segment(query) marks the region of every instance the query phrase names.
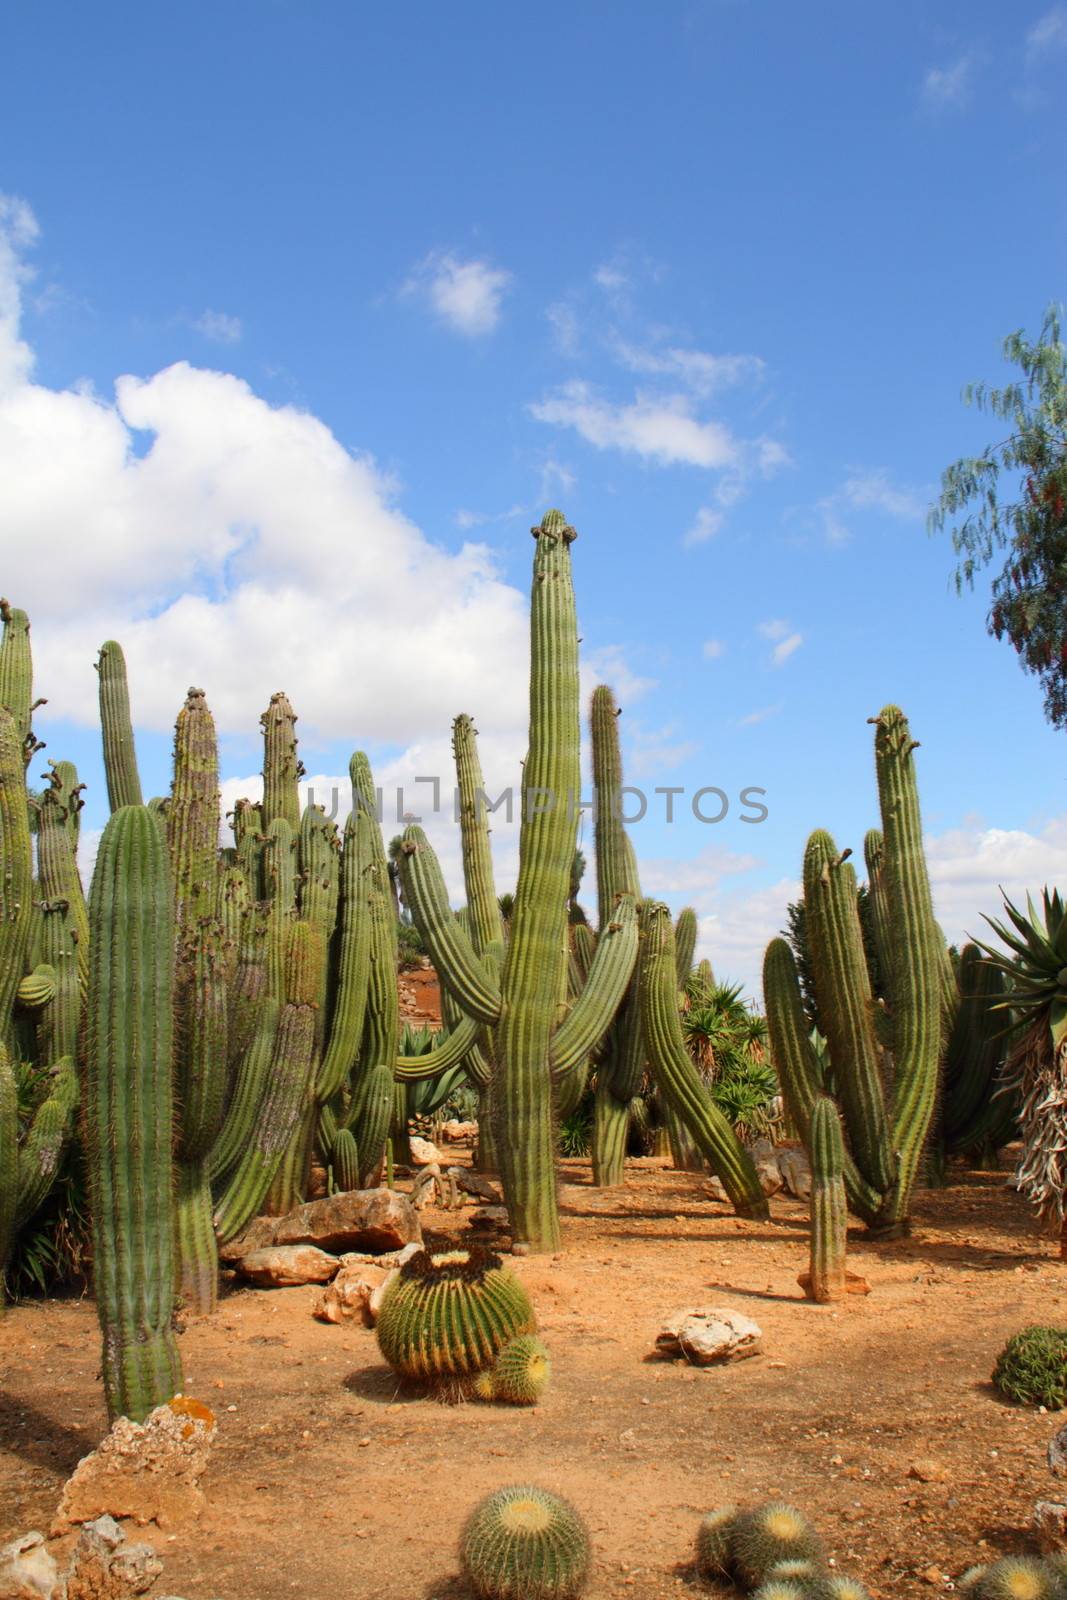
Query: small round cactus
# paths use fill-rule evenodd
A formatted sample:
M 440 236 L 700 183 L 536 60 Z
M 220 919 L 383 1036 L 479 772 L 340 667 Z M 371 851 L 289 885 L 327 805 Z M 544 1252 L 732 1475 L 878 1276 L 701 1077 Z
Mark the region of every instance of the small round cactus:
M 870 1600 L 869 1594 L 865 1586 L 858 1580 L 846 1574 L 827 1575 L 822 1579 L 832 1600 Z
M 1032 1325 L 1010 1338 L 999 1355 L 992 1376 L 993 1385 L 1007 1398 L 1032 1405 L 1043 1405 L 1050 1410 L 1057 1410 L 1067 1406 L 1067 1330 L 1050 1326 Z
M 701 1520 L 696 1537 L 696 1564 L 701 1575 L 711 1578 L 727 1577 L 732 1567 L 732 1544 L 734 1527 L 737 1515 L 737 1506 L 729 1505 L 710 1510 Z
M 576 1600 L 584 1586 L 591 1556 L 587 1531 L 577 1511 L 562 1498 L 537 1487 L 522 1485 L 500 1489 L 483 1500 L 470 1515 L 461 1538 L 460 1559 L 463 1572 L 479 1600 Z
M 978 1582 L 987 1570 L 987 1564 L 982 1563 L 973 1565 L 966 1569 L 956 1580 L 956 1589 L 963 1594 L 968 1594 L 972 1592 Z
M 512 1404 L 533 1405 L 540 1400 L 551 1376 L 551 1361 L 548 1351 L 542 1341 L 533 1334 L 523 1334 L 510 1341 L 500 1352 L 494 1365 L 485 1375 L 488 1381 L 489 1398 Z
M 756 1588 L 783 1562 L 799 1560 L 822 1564 L 822 1547 L 817 1535 L 800 1512 L 785 1503 L 773 1502 L 737 1518 L 733 1542 L 733 1557 L 739 1576 L 749 1587 Z
M 808 1600 L 808 1585 L 800 1579 L 781 1578 L 772 1576 L 766 1579 L 754 1592 L 753 1600 Z
M 384 1359 L 401 1375 L 415 1379 L 448 1380 L 467 1379 L 493 1365 L 501 1348 L 516 1336 L 535 1331 L 536 1323 L 531 1304 L 519 1280 L 504 1267 L 499 1257 L 479 1247 L 433 1254 L 422 1250 L 408 1260 L 384 1294 L 377 1327 L 378 1342 Z
M 1064 1590 L 1063 1580 L 1057 1576 L 1048 1563 L 1035 1558 L 1009 1556 L 996 1561 L 989 1565 L 975 1583 L 971 1592 L 976 1600 L 1058 1600 Z
M 767 1575 L 767 1581 L 775 1580 L 799 1583 L 808 1588 L 818 1580 L 823 1580 L 828 1576 L 818 1562 L 804 1558 L 793 1558 L 776 1564 Z

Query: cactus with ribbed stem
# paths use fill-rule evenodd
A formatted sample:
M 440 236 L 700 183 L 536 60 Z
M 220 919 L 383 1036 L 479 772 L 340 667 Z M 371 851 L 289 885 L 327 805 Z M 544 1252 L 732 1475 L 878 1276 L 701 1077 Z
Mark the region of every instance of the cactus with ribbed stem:
M 108 641 L 101 646 L 96 664 L 99 680 L 99 702 L 105 771 L 110 810 L 114 811 L 123 806 L 142 804 L 142 795 L 132 725 L 125 658 L 121 647 L 116 641 Z
M 0 706 L 0 1042 L 10 1038 L 12 1008 L 27 960 L 33 917 L 33 866 L 30 822 L 25 783 L 24 745 L 15 716 L 5 706 Z
M 653 1079 L 669 1110 L 682 1122 L 704 1158 L 722 1182 L 739 1216 L 767 1217 L 768 1208 L 754 1164 L 722 1111 L 716 1106 L 685 1046 L 679 1018 L 674 930 L 667 906 L 645 901 L 640 916 L 642 949 L 639 982 L 643 1037 Z
M 911 1194 L 934 1111 L 942 1046 L 942 972 L 944 941 L 934 919 L 922 841 L 914 755 L 917 744 L 900 709 L 887 705 L 876 719 L 875 753 L 883 834 L 869 833 L 865 847 L 872 883 L 873 920 L 886 1001 L 885 1013 L 876 1012 L 864 953 L 853 870 L 825 832 L 812 834 L 805 856 L 805 916 L 820 1016 L 827 1031 L 833 1083 L 843 1109 L 850 1151 L 842 1167 L 849 1204 L 877 1233 L 890 1234 L 906 1231 Z M 764 988 L 772 1052 L 790 1115 L 807 1144 L 816 1095 L 824 1088 L 822 1069 L 807 1033 L 795 963 L 783 939 L 769 944 L 764 962 Z M 891 1106 L 882 1083 L 890 1077 L 884 1048 L 891 1051 Z
M 819 1095 L 812 1110 L 809 1138 L 812 1181 L 810 1203 L 811 1223 L 809 1297 L 819 1303 L 828 1303 L 843 1298 L 846 1292 L 846 1261 L 847 1207 L 843 1176 L 844 1150 L 840 1119 L 834 1102 L 827 1095 Z
M 284 691 L 272 694 L 270 704 L 261 719 L 264 741 L 262 820 L 264 831 L 277 819 L 284 819 L 295 836 L 300 827 L 301 813 L 299 794 L 299 780 L 305 773 L 297 755 L 296 714 Z
M 174 973 L 174 934 L 169 867 L 163 835 L 147 808 L 125 806 L 113 813 L 100 842 L 90 897 L 90 964 L 84 1080 L 84 1121 L 93 1230 L 94 1289 L 103 1336 L 103 1374 L 109 1414 L 141 1421 L 155 1405 L 168 1401 L 181 1387 L 181 1367 L 171 1322 L 175 1293 L 172 1161 L 172 1068 Z
M 420 1251 L 404 1264 L 383 1295 L 377 1327 L 378 1343 L 385 1361 L 402 1376 L 449 1386 L 491 1367 L 505 1344 L 518 1335 L 536 1332 L 536 1321 L 528 1296 L 516 1276 L 491 1252 L 475 1247 L 435 1253 Z
M 481 1502 L 468 1519 L 461 1538 L 460 1555 L 461 1567 L 478 1600 L 576 1600 L 584 1589 L 591 1557 L 589 1538 L 583 1522 L 574 1507 L 560 1497 L 533 1486 L 521 1485 L 500 1489 Z
M 267 992 L 281 1003 L 285 998 L 285 965 L 291 927 L 296 915 L 296 843 L 292 829 L 285 819 L 277 818 L 269 825 L 264 845 L 262 866 L 267 907 L 266 922 L 266 966 Z
M 32 713 L 35 707 L 32 697 L 32 662 L 29 618 L 25 612 L 10 605 L 6 599 L 0 599 L 0 619 L 4 625 L 0 637 L 0 707 L 4 707 L 12 714 L 24 768 L 28 763 L 34 750 L 39 747 L 32 733 Z
M 941 1133 L 948 1153 L 975 1151 L 981 1155 L 998 1149 L 1016 1135 L 1018 1115 L 1018 1095 L 1008 1089 L 998 1089 L 1006 1051 L 1003 1004 L 1008 996 L 1004 972 L 985 960 L 978 946 L 970 942 L 961 949 L 958 988 L 959 1003 L 945 1051 L 944 1090 L 941 1103 Z
M 15 1236 L 15 1220 L 18 1196 L 18 1095 L 15 1077 L 6 1046 L 0 1038 L 0 1289 L 2 1289 L 2 1276 Z

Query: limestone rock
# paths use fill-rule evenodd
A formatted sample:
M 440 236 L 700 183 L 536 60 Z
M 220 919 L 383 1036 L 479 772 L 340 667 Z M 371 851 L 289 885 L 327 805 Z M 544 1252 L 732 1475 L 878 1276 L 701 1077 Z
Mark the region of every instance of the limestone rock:
M 163 1567 L 151 1546 L 144 1544 L 128 1544 L 122 1530 L 111 1516 L 104 1515 L 89 1523 L 83 1528 L 73 1552 L 66 1579 L 65 1592 L 66 1600 L 121 1600 L 146 1592 L 161 1574 Z
M 780 1191 L 784 1184 L 784 1180 L 778 1160 L 778 1154 L 771 1140 L 761 1137 L 748 1146 L 748 1151 L 755 1166 L 763 1194 L 768 1197 Z
M 317 1319 L 334 1324 L 354 1318 L 362 1318 L 367 1323 L 370 1300 L 374 1290 L 396 1273 L 377 1265 L 354 1264 L 342 1267 L 315 1302 L 312 1313 Z
M 669 1356 L 683 1355 L 691 1364 L 704 1365 L 727 1363 L 759 1354 L 762 1349 L 762 1331 L 755 1321 L 739 1312 L 721 1307 L 696 1306 L 683 1308 L 673 1313 L 665 1322 L 656 1340 L 657 1351 Z
M 45 1547 L 44 1534 L 33 1530 L 0 1548 L 0 1600 L 53 1600 L 59 1581 L 59 1572 L 55 1560 Z
M 1067 1504 L 1049 1501 L 1038 1501 L 1035 1505 L 1032 1521 L 1043 1552 L 1047 1554 L 1054 1554 L 1067 1551 Z
M 1049 1468 L 1053 1475 L 1059 1477 L 1067 1477 L 1067 1424 L 1058 1430 L 1049 1441 L 1047 1452 L 1047 1457 Z
M 478 1133 L 478 1121 L 461 1121 L 453 1119 L 442 1124 L 441 1129 L 441 1136 L 447 1142 L 460 1142 L 466 1140 L 476 1141 Z
M 411 1135 L 409 1141 L 413 1161 L 416 1166 L 425 1166 L 442 1160 L 441 1154 L 434 1143 L 417 1135 Z
M 327 1283 L 338 1273 L 339 1263 L 337 1257 L 311 1245 L 289 1245 L 268 1247 L 252 1251 L 234 1263 L 236 1273 L 255 1284 L 265 1287 L 282 1287 L 316 1283 Z
M 220 1249 L 220 1258 L 229 1265 L 256 1250 L 273 1246 L 311 1244 L 331 1253 L 359 1250 L 379 1253 L 399 1249 L 411 1242 L 422 1242 L 418 1216 L 407 1197 L 387 1187 L 346 1192 L 303 1204 L 281 1218 L 257 1217 L 243 1235 Z
M 402 1266 L 423 1247 L 421 1242 L 412 1242 L 400 1250 L 376 1254 L 365 1252 L 346 1252 L 339 1257 L 342 1267 L 370 1265 L 391 1269 Z
M 802 1148 L 790 1148 L 777 1151 L 777 1164 L 786 1188 L 791 1195 L 804 1201 L 810 1197 L 812 1184 L 810 1164 L 807 1156 Z
M 51 1531 L 53 1536 L 105 1514 L 115 1517 L 129 1517 L 141 1525 L 154 1520 L 161 1528 L 199 1514 L 204 1502 L 199 1485 L 214 1440 L 216 1423 L 210 1408 L 179 1395 L 169 1403 L 155 1408 L 142 1425 L 120 1416 L 99 1446 L 80 1461 L 64 1487 Z

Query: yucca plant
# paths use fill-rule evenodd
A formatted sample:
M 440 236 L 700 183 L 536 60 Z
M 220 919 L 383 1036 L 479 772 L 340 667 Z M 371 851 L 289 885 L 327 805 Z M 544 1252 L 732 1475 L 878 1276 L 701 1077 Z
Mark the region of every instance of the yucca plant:
M 992 918 L 986 918 L 1007 951 L 983 944 L 986 956 L 1010 981 L 1010 995 L 1000 1008 L 1017 1015 L 1017 1033 L 1005 1065 L 1004 1080 L 1018 1092 L 1023 1149 L 1017 1180 L 1021 1191 L 1035 1204 L 1041 1217 L 1060 1220 L 1060 1256 L 1067 1260 L 1067 912 L 1059 891 L 1043 888 L 1040 912 L 1028 894 L 1025 915 L 1005 896 L 1005 911 L 1011 927 Z

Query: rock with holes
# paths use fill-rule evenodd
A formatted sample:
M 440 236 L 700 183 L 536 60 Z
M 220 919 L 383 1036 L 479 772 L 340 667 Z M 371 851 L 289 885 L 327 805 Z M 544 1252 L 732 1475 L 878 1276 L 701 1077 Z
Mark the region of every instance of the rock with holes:
M 199 1515 L 204 1503 L 199 1485 L 215 1438 L 216 1423 L 212 1410 L 195 1400 L 180 1396 L 154 1409 L 142 1425 L 121 1416 L 99 1446 L 81 1460 L 65 1485 L 51 1530 L 53 1536 L 106 1514 L 118 1518 L 129 1518 L 142 1525 L 152 1521 L 166 1528 Z
M 0 1600 L 58 1600 L 60 1577 L 56 1561 L 46 1548 L 44 1534 L 32 1531 L 0 1547 Z
M 697 1306 L 683 1308 L 672 1314 L 665 1322 L 656 1340 L 656 1348 L 662 1355 L 682 1356 L 692 1364 L 702 1366 L 727 1363 L 757 1355 L 762 1351 L 762 1330 L 754 1320 L 730 1308 Z
M 145 1593 L 162 1574 L 163 1566 L 150 1545 L 142 1543 L 128 1543 L 123 1531 L 111 1516 L 104 1515 L 85 1525 L 74 1548 L 65 1580 L 65 1600 L 122 1600 Z

